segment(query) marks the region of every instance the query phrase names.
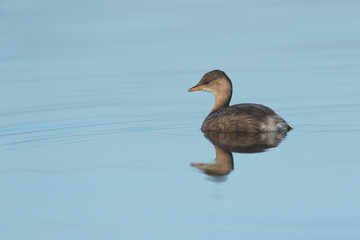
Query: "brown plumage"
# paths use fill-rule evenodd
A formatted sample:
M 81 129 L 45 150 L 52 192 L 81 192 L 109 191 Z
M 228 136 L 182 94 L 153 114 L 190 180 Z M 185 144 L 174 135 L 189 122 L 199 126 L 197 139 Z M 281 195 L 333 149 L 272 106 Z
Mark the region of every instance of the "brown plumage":
M 196 91 L 201 90 L 211 92 L 215 95 L 215 103 L 213 108 L 209 115 L 205 119 L 201 128 L 203 132 L 242 132 L 251 133 L 278 132 L 289 131 L 291 128 L 286 122 L 271 109 L 265 106 L 258 104 L 254 104 L 248 103 L 229 106 L 232 94 L 232 85 L 231 81 L 223 71 L 217 70 L 213 70 L 213 71 L 206 73 L 202 78 L 197 85 L 189 89 L 189 91 Z

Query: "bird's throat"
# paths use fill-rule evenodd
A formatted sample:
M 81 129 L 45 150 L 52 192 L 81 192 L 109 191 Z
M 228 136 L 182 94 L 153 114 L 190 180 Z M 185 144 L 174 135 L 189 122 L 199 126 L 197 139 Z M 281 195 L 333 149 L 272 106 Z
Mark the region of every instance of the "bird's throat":
M 231 93 L 229 94 L 225 94 L 227 95 L 221 94 L 214 94 L 215 96 L 215 103 L 211 111 L 211 113 L 212 113 L 226 107 L 228 107 L 231 99 Z

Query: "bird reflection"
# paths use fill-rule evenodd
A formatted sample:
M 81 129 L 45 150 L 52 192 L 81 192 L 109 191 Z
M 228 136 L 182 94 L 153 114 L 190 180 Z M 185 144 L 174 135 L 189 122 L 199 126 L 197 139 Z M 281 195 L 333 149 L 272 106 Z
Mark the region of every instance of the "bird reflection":
M 225 133 L 205 132 L 204 135 L 206 138 L 210 140 L 214 147 L 216 152 L 215 163 L 191 163 L 191 167 L 192 166 L 200 170 L 205 174 L 214 177 L 213 181 L 214 180 L 223 180 L 223 177 L 227 175 L 232 171 L 234 167 L 233 162 L 233 157 L 232 152 L 241 153 L 256 153 L 263 152 L 267 149 L 277 147 L 280 143 L 286 136 L 286 132 L 279 133 L 275 132 L 263 133 L 254 135 L 250 135 L 237 133 Z

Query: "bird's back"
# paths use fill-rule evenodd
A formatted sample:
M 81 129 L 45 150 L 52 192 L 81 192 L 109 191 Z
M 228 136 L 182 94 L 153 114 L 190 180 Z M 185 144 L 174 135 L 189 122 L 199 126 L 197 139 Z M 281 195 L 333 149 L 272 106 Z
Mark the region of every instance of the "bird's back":
M 202 131 L 207 132 L 235 132 L 258 133 L 262 132 L 283 131 L 287 131 L 291 129 L 284 120 L 280 117 L 271 109 L 263 105 L 257 104 L 243 103 L 245 104 L 238 104 L 223 108 L 209 114 L 203 123 L 202 127 Z

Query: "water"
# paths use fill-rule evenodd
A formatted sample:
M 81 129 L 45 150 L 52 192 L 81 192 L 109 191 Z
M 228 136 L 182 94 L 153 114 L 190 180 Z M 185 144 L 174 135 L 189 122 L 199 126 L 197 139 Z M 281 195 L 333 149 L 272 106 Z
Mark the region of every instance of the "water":
M 141 1 L 32 1 L 14 0 L 1 2 L 0 107 L 0 239 L 224 239 L 360 239 L 360 164 L 357 149 L 360 138 L 360 43 L 358 1 L 240 1 L 236 2 L 198 1 L 185 2 Z M 213 97 L 206 93 L 187 93 L 187 89 L 197 83 L 203 74 L 212 69 L 223 69 L 233 81 L 234 93 L 232 103 L 255 102 L 270 106 L 295 128 L 277 146 L 262 153 L 233 153 L 233 167 L 224 176 L 209 176 L 198 170 L 195 164 L 214 163 L 215 151 L 210 141 L 205 138 L 200 130 L 201 123 L 212 107 Z

